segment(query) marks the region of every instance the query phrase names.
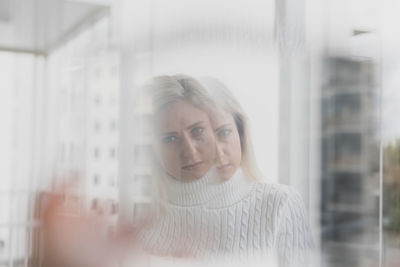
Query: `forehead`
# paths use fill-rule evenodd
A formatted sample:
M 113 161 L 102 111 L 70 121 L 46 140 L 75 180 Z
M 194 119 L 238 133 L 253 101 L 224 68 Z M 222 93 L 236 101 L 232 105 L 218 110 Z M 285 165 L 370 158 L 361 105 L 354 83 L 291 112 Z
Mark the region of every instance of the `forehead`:
M 222 125 L 227 124 L 234 124 L 234 120 L 232 114 L 221 108 L 215 108 L 211 113 L 210 120 L 213 127 L 213 128 L 217 128 Z
M 182 100 L 178 100 L 169 105 L 161 111 L 158 117 L 156 124 L 156 129 L 160 132 L 177 132 L 181 131 L 198 122 L 204 122 L 209 123 L 209 118 L 207 113 L 199 108 L 188 102 Z

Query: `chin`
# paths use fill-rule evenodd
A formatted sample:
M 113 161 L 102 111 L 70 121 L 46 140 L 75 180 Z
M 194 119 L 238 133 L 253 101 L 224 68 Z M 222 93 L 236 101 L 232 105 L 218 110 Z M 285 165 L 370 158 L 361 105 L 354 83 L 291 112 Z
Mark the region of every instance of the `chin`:
M 229 180 L 233 175 L 234 174 L 224 172 L 220 172 L 218 173 L 220 180 L 225 181 Z
M 202 173 L 193 173 L 189 174 L 185 174 L 184 176 L 182 176 L 181 180 L 184 181 L 188 182 L 197 180 L 202 178 L 203 176 L 204 178 L 205 172 L 204 174 Z

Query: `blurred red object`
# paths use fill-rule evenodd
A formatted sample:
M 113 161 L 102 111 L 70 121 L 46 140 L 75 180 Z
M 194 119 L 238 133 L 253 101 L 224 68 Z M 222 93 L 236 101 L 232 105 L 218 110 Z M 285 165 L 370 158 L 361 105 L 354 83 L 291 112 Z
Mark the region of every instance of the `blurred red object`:
M 108 266 L 123 256 L 127 251 L 132 252 L 135 248 L 135 238 L 138 228 L 126 224 L 120 223 L 116 225 L 115 220 L 111 220 L 111 216 L 116 216 L 115 213 L 110 215 L 87 209 L 82 205 L 83 201 L 83 197 L 76 194 L 68 194 L 76 185 L 80 180 L 74 179 L 70 183 L 56 186 L 57 189 L 52 192 L 42 192 L 39 198 L 40 206 L 40 217 L 42 229 L 42 236 L 43 266 L 54 266 L 95 267 Z

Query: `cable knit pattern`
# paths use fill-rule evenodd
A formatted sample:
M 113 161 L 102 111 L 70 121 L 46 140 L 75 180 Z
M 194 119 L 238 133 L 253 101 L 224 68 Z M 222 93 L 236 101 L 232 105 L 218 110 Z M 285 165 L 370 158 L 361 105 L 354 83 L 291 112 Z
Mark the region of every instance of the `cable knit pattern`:
M 287 266 L 293 263 L 305 265 L 307 260 L 307 253 L 313 245 L 311 234 L 304 206 L 300 195 L 283 185 L 268 183 L 249 182 L 244 177 L 240 168 L 231 179 L 223 183 L 217 183 L 211 178 L 207 176 L 192 183 L 184 183 L 171 179 L 168 189 L 169 202 L 164 204 L 163 213 L 150 225 L 139 234 L 145 250 L 160 256 L 185 256 L 203 259 L 219 256 L 246 258 L 259 254 L 276 253 L 280 265 Z

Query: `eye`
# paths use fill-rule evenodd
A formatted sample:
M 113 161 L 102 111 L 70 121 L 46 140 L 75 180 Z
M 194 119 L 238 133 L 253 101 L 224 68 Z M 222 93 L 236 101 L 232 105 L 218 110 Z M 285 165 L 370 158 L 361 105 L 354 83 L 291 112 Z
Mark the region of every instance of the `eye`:
M 196 127 L 192 129 L 191 132 L 192 136 L 197 137 L 201 136 L 203 134 L 204 130 L 204 128 L 202 127 Z
M 218 137 L 222 138 L 225 137 L 226 137 L 233 131 L 229 129 L 221 129 L 218 133 Z
M 177 136 L 171 135 L 169 136 L 163 137 L 161 140 L 162 143 L 167 143 L 165 144 L 173 142 L 177 140 Z

